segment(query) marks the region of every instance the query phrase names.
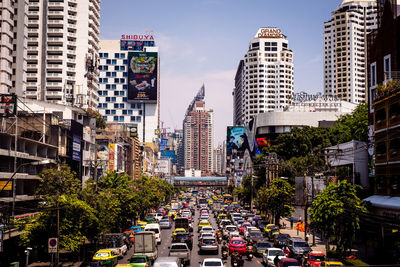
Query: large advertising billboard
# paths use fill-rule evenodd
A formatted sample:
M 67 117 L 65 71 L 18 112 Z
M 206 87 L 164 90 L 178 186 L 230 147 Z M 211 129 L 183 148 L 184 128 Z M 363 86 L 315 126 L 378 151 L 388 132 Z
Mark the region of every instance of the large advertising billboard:
M 152 103 L 156 103 L 158 96 L 157 81 L 158 73 L 158 53 L 154 52 L 128 52 L 128 102 Z
M 248 149 L 248 144 L 247 133 L 246 128 L 237 126 L 232 126 L 234 127 L 227 127 L 227 155 L 231 154 L 233 150 L 240 151 L 244 151 L 247 147 Z

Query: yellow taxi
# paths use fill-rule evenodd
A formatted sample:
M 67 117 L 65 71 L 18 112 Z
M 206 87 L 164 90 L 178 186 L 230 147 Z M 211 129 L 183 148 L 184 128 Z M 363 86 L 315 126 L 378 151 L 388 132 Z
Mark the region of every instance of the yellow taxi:
M 176 228 L 174 231 L 172 236 L 175 236 L 179 233 L 186 233 L 186 230 L 183 228 Z
M 137 225 L 141 227 L 143 230 L 145 227 L 148 223 L 144 221 L 140 221 L 140 219 L 137 223 Z
M 325 261 L 321 262 L 319 266 L 322 267 L 338 267 L 343 266 L 345 265 L 341 262 L 337 261 L 332 261 L 332 260 L 330 261 Z
M 220 214 L 217 216 L 217 220 L 228 219 L 228 216 L 225 214 Z
M 203 220 L 199 222 L 198 227 L 198 232 L 200 232 L 202 228 L 202 227 L 207 226 L 211 226 L 211 225 L 208 221 L 204 220 Z
M 102 249 L 98 251 L 97 251 L 93 257 L 92 260 L 96 262 L 99 262 L 101 266 L 113 267 L 117 265 L 118 261 L 118 254 L 117 254 L 113 251 L 109 249 Z
M 175 211 L 170 211 L 168 214 L 169 217 L 173 217 L 172 218 L 174 221 L 177 217 L 177 215 Z
M 267 224 L 264 228 L 264 230 L 268 237 L 270 231 L 274 228 L 277 227 L 273 224 Z

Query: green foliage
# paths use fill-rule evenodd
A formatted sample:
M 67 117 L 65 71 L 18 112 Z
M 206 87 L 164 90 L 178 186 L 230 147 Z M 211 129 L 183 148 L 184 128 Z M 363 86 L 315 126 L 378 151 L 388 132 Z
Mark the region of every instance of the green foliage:
M 259 190 L 257 195 L 256 201 L 260 210 L 265 211 L 270 214 L 273 219 L 275 220 L 275 224 L 279 224 L 280 218 L 288 216 L 294 211 L 292 207 L 294 196 L 295 191 L 293 186 L 292 186 L 285 180 L 279 178 L 272 181 L 269 188 L 264 187 Z
M 351 245 L 352 239 L 355 231 L 359 229 L 359 214 L 367 211 L 364 203 L 357 195 L 357 190 L 359 186 L 350 184 L 346 181 L 341 181 L 337 184 L 330 184 L 321 194 L 317 195 L 310 210 L 311 227 L 312 227 L 322 232 L 326 240 L 328 240 L 332 237 L 337 241 L 337 252 L 342 255 Z M 326 246 L 327 252 L 329 249 L 329 244 L 327 241 Z
M 106 127 L 106 122 L 101 114 L 97 111 L 91 109 L 87 109 L 88 116 L 89 116 L 96 119 L 96 128 L 101 129 L 105 129 Z

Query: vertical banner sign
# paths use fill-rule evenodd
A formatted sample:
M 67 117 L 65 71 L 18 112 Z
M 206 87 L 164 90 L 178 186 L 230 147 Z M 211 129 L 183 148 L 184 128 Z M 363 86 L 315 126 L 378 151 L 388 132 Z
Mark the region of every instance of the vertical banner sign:
M 0 181 L 0 190 L 3 189 L 3 191 L 11 191 L 12 189 L 12 183 L 11 181 L 7 182 L 9 181 Z
M 168 139 L 161 139 L 160 146 L 160 150 L 163 151 L 166 149 L 168 141 Z
M 72 160 L 76 161 L 80 161 L 81 159 L 81 137 L 77 135 L 74 134 L 73 137 L 73 149 Z
M 128 52 L 128 101 L 134 102 L 151 103 L 157 103 L 158 93 L 157 79 L 158 75 L 158 54 L 155 52 Z
M 58 248 L 58 239 L 56 238 L 49 238 L 48 241 L 48 253 L 56 253 Z
M 3 252 L 3 232 L 4 231 L 0 230 L 0 252 Z
M 115 144 L 110 143 L 109 146 L 109 171 L 114 171 L 115 169 Z

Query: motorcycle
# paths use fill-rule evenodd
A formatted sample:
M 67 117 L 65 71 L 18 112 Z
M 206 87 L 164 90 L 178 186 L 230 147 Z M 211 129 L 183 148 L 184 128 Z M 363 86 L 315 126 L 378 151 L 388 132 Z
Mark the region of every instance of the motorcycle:
M 248 261 L 252 261 L 254 255 L 253 254 L 253 248 L 252 246 L 248 246 L 247 249 L 247 257 Z
M 222 254 L 222 259 L 225 260 L 228 258 L 228 252 L 227 251 L 223 251 Z

